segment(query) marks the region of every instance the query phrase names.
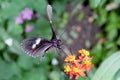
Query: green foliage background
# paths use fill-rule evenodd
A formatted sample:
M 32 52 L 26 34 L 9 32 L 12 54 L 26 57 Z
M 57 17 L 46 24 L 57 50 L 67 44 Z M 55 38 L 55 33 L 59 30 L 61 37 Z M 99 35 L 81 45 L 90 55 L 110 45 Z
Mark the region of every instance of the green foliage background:
M 47 0 L 0 0 L 0 80 L 68 80 L 68 78 L 63 71 L 63 64 L 59 63 L 58 65 L 52 65 L 51 62 L 53 58 L 57 58 L 57 55 L 52 52 L 48 52 L 48 53 L 43 61 L 39 64 L 38 65 L 39 59 L 40 58 L 31 58 L 30 56 L 23 54 L 25 52 L 22 52 L 20 45 L 21 41 L 26 37 L 35 36 L 39 36 L 50 39 L 50 32 L 49 28 L 49 24 L 47 20 L 44 16 L 46 15 L 45 9 L 47 4 L 48 4 Z M 90 52 L 92 53 L 94 66 L 91 73 L 87 73 L 88 77 L 80 77 L 79 80 L 119 80 L 120 78 L 120 51 L 119 53 L 120 45 L 120 9 L 120 0 L 90 0 L 86 2 L 88 2 L 88 6 L 93 10 L 95 20 L 94 21 L 94 25 L 98 25 L 99 26 L 103 29 L 103 33 L 96 34 L 97 39 L 98 38 L 104 38 L 106 39 L 104 43 L 100 42 L 99 42 L 95 45 L 93 47 Z M 29 21 L 25 23 L 28 24 L 33 25 L 35 26 L 33 31 L 29 33 L 25 33 L 23 36 L 25 26 L 24 26 L 15 24 L 15 19 L 17 15 L 21 12 L 20 11 L 27 7 L 35 11 L 41 16 L 35 21 Z M 55 25 L 58 26 L 62 25 L 63 26 L 67 23 L 65 8 L 66 4 L 69 3 L 74 3 L 77 1 L 82 4 L 86 1 L 82 0 L 83 1 L 75 0 L 52 0 L 52 4 L 54 11 L 54 17 L 59 20 Z M 119 7 L 110 11 L 106 11 L 105 7 L 110 3 L 116 3 L 117 6 Z M 10 38 L 14 39 L 13 40 L 13 45 L 9 46 L 5 44 L 5 40 Z M 65 15 L 65 16 L 61 17 L 61 15 Z M 80 20 L 82 19 L 80 16 Z

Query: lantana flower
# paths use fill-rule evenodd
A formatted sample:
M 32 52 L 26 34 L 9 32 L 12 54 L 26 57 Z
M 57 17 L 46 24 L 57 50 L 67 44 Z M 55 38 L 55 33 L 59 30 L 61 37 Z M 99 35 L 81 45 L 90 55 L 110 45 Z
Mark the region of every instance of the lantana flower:
M 86 76 L 85 71 L 91 72 L 89 71 L 91 71 L 91 67 L 93 67 L 93 65 L 91 61 L 92 60 L 92 56 L 91 58 L 90 55 L 89 51 L 85 50 L 86 49 L 82 49 L 77 52 L 81 55 L 76 58 L 76 56 L 74 55 L 70 55 L 65 58 L 65 63 L 66 61 L 64 68 L 64 72 L 70 76 L 70 79 L 74 78 L 73 77 L 74 75 L 76 80 L 77 79 L 81 76 Z
M 75 55 L 71 55 L 65 58 L 66 63 L 67 62 L 70 62 L 75 61 Z

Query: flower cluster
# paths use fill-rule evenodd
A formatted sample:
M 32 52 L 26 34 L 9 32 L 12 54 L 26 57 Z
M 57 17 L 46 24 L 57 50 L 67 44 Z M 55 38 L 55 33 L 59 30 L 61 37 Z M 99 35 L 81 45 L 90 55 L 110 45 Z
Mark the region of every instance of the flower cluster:
M 21 11 L 19 15 L 16 19 L 16 21 L 15 19 L 16 24 L 23 24 L 24 20 L 31 20 L 34 14 L 33 11 L 28 8 L 26 8 L 22 11 Z
M 88 51 L 84 49 L 80 50 L 77 52 L 81 55 L 79 56 L 78 56 L 77 60 L 75 55 L 70 55 L 65 58 L 66 65 L 65 63 L 64 70 L 65 68 L 64 72 L 70 76 L 70 79 L 72 79 L 74 75 L 76 80 L 77 79 L 81 76 L 86 76 L 85 71 L 91 72 L 89 71 L 91 71 L 91 67 L 94 65 L 91 63 L 92 57 L 90 57 L 90 55 L 89 51 Z
M 32 20 L 33 16 L 34 16 L 34 12 L 28 8 L 25 8 L 25 9 L 21 11 L 18 17 L 16 17 L 15 22 L 17 24 L 23 24 L 25 20 Z M 27 33 L 32 31 L 34 28 L 32 25 L 28 25 L 24 27 L 26 28 L 23 30 Z

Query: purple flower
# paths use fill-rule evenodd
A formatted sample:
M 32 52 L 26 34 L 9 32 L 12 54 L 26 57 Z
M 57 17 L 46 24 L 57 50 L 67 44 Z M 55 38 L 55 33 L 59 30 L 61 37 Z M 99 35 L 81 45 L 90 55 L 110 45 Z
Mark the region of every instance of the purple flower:
M 31 32 L 34 28 L 32 25 L 27 25 L 24 31 L 27 33 Z
M 25 8 L 21 13 L 22 16 L 21 17 L 25 20 L 31 20 L 33 15 L 33 11 L 28 8 Z
M 18 24 L 23 24 L 24 21 L 21 16 L 19 16 L 15 19 L 15 23 Z
M 24 20 L 32 20 L 32 18 L 34 15 L 33 11 L 28 8 L 26 8 L 20 12 L 19 16 L 15 19 L 15 23 L 18 24 L 23 24 L 24 22 Z

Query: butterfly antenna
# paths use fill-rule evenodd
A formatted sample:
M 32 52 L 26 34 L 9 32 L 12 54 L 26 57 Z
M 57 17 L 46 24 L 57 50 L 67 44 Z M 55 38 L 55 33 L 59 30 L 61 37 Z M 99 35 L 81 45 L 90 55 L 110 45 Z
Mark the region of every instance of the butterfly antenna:
M 56 39 L 56 35 L 54 29 L 53 30 L 52 18 L 52 9 L 51 5 L 47 5 L 46 12 L 47 10 L 47 14 L 49 21 L 52 32 L 52 38 L 50 39 Z

